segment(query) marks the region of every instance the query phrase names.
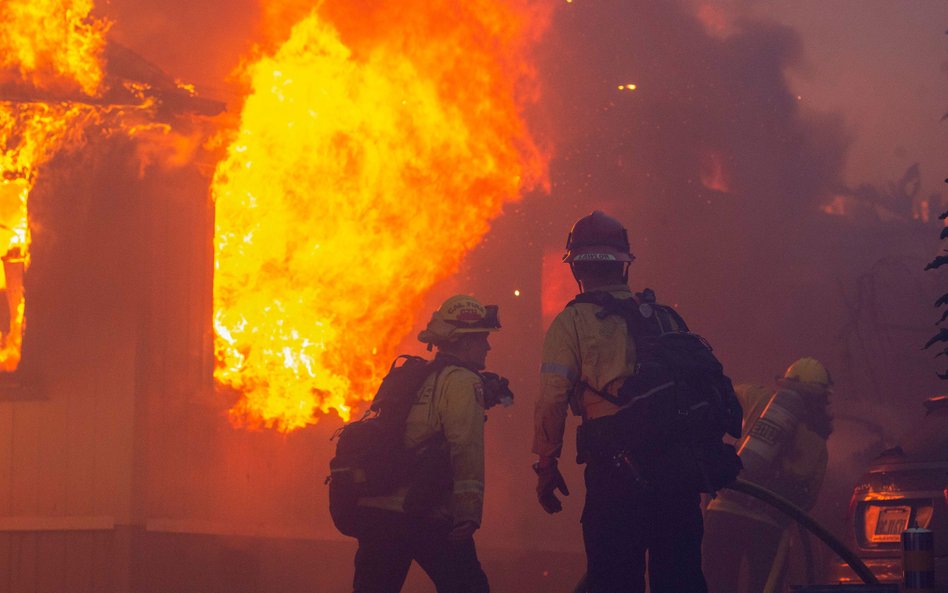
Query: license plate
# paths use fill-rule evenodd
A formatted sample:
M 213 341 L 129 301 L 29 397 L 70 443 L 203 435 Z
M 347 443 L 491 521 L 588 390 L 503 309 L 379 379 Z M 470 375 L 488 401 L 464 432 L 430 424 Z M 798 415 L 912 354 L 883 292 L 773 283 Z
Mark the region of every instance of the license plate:
M 871 542 L 900 542 L 901 534 L 907 527 L 911 513 L 911 506 L 873 506 L 868 509 L 866 518 L 870 521 L 874 518 L 874 527 L 871 523 L 866 527 L 871 527 L 868 534 Z

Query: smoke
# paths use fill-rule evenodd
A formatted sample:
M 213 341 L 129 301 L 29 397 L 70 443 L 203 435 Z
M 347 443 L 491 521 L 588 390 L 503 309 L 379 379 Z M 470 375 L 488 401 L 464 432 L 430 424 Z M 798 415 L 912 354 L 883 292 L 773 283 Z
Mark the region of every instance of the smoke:
M 676 305 L 693 327 L 712 342 L 735 380 L 766 382 L 799 356 L 814 355 L 828 364 L 837 380 L 838 435 L 856 433 L 834 449 L 834 465 L 870 455 L 871 437 L 847 416 L 883 418 L 930 393 L 925 357 L 915 355 L 911 334 L 893 328 L 928 324 L 928 279 L 915 272 L 928 256 L 915 224 L 827 216 L 820 207 L 847 190 L 843 175 L 852 138 L 840 114 L 811 111 L 794 95 L 787 74 L 805 63 L 807 53 L 799 33 L 777 23 L 734 18 L 697 3 L 608 2 L 561 5 L 537 66 L 543 80 L 541 109 L 532 114 L 535 128 L 556 148 L 551 191 L 510 209 L 467 263 L 467 272 L 441 291 L 470 290 L 487 301 L 501 303 L 505 330 L 494 338 L 493 365 L 513 378 L 519 399 L 512 410 L 493 410 L 488 424 L 489 456 L 488 522 L 481 536 L 485 545 L 579 550 L 578 517 L 581 506 L 581 474 L 565 463 L 574 492 L 563 515 L 549 519 L 534 505 L 528 434 L 543 330 L 541 263 L 560 252 L 571 222 L 595 208 L 604 208 L 627 222 L 637 260 L 632 269 L 632 286 L 656 288 L 660 299 Z M 298 3 L 270 3 L 264 11 L 249 0 L 220 15 L 214 2 L 171 4 L 113 0 L 114 34 L 173 74 L 214 90 L 224 86 L 253 45 L 281 40 L 306 7 Z M 280 501 L 262 496 L 256 502 L 260 517 Z M 337 7 L 351 27 L 360 6 Z M 905 422 L 899 419 L 889 439 L 895 439 Z
M 934 280 L 920 273 L 938 232 L 911 217 L 912 202 L 897 204 L 898 216 L 831 216 L 823 208 L 837 195 L 867 194 L 846 188 L 844 173 L 853 136 L 842 115 L 808 109 L 791 88 L 788 75 L 805 63 L 807 52 L 797 31 L 776 23 L 745 18 L 726 19 L 699 3 L 609 1 L 568 3 L 558 11 L 539 68 L 543 76 L 543 111 L 534 118 L 557 148 L 551 167 L 552 191 L 508 212 L 469 262 L 466 280 L 472 292 L 500 302 L 506 330 L 495 337 L 494 364 L 511 375 L 521 397 L 513 418 L 486 426 L 492 448 L 488 517 L 499 516 L 483 534 L 485 542 L 517 542 L 527 547 L 579 550 L 577 521 L 583 477 L 566 462 L 568 483 L 576 487 L 563 516 L 545 517 L 533 501 L 523 430 L 531 424 L 543 323 L 538 311 L 549 306 L 547 291 L 561 308 L 568 298 L 548 280 L 541 286 L 538 271 L 560 254 L 572 221 L 600 207 L 626 222 L 636 259 L 629 280 L 634 288 L 654 287 L 660 301 L 675 305 L 692 327 L 712 343 L 733 379 L 768 384 L 799 356 L 815 356 L 829 367 L 837 383 L 832 409 L 840 415 L 836 437 L 831 439 L 831 475 L 819 512 L 838 530 L 853 481 L 883 445 L 891 445 L 922 411 L 921 402 L 938 388 L 930 362 L 919 352 L 937 293 Z M 884 437 L 874 435 L 873 421 L 884 425 Z
M 465 290 L 501 306 L 502 331 L 492 337 L 491 368 L 510 377 L 517 396 L 515 407 L 489 411 L 486 522 L 477 540 L 484 549 L 552 549 L 548 572 L 581 553 L 582 472 L 569 459 L 573 445 L 568 433 L 563 468 L 573 492 L 562 515 L 547 517 L 535 502 L 529 446 L 545 308 L 565 305 L 571 283 L 565 268 L 554 263 L 574 219 L 600 207 L 626 221 L 636 256 L 630 283 L 637 289 L 653 287 L 661 301 L 675 305 L 696 331 L 710 340 L 735 381 L 766 383 L 799 356 L 815 356 L 827 364 L 836 379 L 837 433 L 830 439 L 834 481 L 825 488 L 822 514 L 839 517 L 854 476 L 877 449 L 893 444 L 937 385 L 930 359 L 918 349 L 930 333 L 936 277 L 920 273 L 936 244 L 937 232 L 910 218 L 902 203 L 891 218 L 832 216 L 822 208 L 838 196 L 876 195 L 864 187 L 849 191 L 843 175 L 854 138 L 841 115 L 810 110 L 795 96 L 787 75 L 806 61 L 807 50 L 798 31 L 770 22 L 724 16 L 703 4 L 617 0 L 562 3 L 541 49 L 542 104 L 531 116 L 535 129 L 555 150 L 550 191 L 508 208 L 481 246 L 470 255 L 463 272 L 430 295 L 431 307 L 446 293 Z M 208 376 L 210 245 L 212 218 L 204 209 L 204 181 L 213 167 L 204 162 L 203 179 L 195 171 L 177 172 L 179 180 L 148 178 L 149 210 L 130 200 L 98 212 L 90 231 L 111 229 L 108 258 L 88 281 L 79 271 L 97 256 L 69 250 L 87 239 L 77 230 L 54 252 L 43 252 L 39 232 L 34 281 L 35 310 L 62 311 L 51 321 L 32 325 L 35 348 L 53 343 L 58 323 L 70 330 L 84 318 L 68 315 L 70 294 L 56 292 L 56 285 L 81 284 L 90 311 L 105 301 L 123 313 L 121 329 L 128 343 L 167 332 L 167 343 L 144 345 L 145 361 L 121 386 L 144 395 L 141 442 L 143 517 L 207 521 L 233 525 L 297 525 L 304 536 L 332 534 L 322 480 L 333 445 L 327 437 L 340 424 L 330 419 L 295 435 L 233 431 L 222 416 L 227 403 L 207 398 L 192 383 Z M 243 96 L 235 73 L 255 49 L 285 38 L 290 25 L 309 8 L 302 3 L 237 0 L 224 6 L 217 0 L 113 0 L 101 11 L 113 21 L 112 37 L 210 97 L 226 100 L 234 113 Z M 159 235 L 171 244 L 128 252 L 122 248 L 137 241 L 135 228 L 158 213 L 163 226 L 175 226 L 180 208 L 190 222 L 184 230 Z M 491 568 L 495 553 L 484 561 L 494 583 L 525 581 L 521 556 L 510 554 L 501 573 Z M 113 296 L 107 286 L 151 268 L 148 296 L 131 289 Z M 123 195 L 136 195 L 142 174 L 124 155 L 107 154 L 123 166 Z M 77 335 L 89 341 L 111 331 L 110 315 L 79 310 L 103 329 Z M 73 212 L 56 211 L 37 218 L 51 229 L 81 220 Z M 113 181 L 86 190 L 86 194 L 113 195 Z M 129 313 L 144 298 L 149 319 Z M 110 166 L 92 155 L 103 180 Z M 56 350 L 56 363 L 68 361 L 69 353 Z M 363 3 L 349 3 L 348 11 L 356 15 Z M 49 202 L 57 187 L 39 193 Z

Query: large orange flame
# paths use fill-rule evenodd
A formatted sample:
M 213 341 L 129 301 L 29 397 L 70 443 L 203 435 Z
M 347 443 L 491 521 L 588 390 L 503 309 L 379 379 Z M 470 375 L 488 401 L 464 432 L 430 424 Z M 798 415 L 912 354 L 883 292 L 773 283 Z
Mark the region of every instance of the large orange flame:
M 529 134 L 521 115 L 531 75 L 525 53 L 546 23 L 546 8 L 520 2 L 477 1 L 462 3 L 422 0 L 335 6 L 327 2 L 296 25 L 282 47 L 248 67 L 253 90 L 242 109 L 241 126 L 215 176 L 213 190 L 216 202 L 215 323 L 219 381 L 243 394 L 230 416 L 237 425 L 288 431 L 316 422 L 318 415 L 333 411 L 348 420 L 351 406 L 369 397 L 419 312 L 424 295 L 434 283 L 456 271 L 465 253 L 479 242 L 505 203 L 517 200 L 523 190 L 545 183 L 546 161 Z M 347 21 L 346 10 L 360 13 Z
M 13 71 L 16 77 L 36 88 L 61 88 L 73 86 L 90 96 L 97 96 L 103 77 L 100 59 L 105 47 L 105 33 L 108 28 L 108 22 L 90 16 L 93 6 L 93 0 L 4 0 L 0 5 L 0 68 L 7 71 L 5 78 L 9 79 Z
M 14 371 L 19 364 L 24 320 L 23 274 L 29 262 L 28 197 L 38 171 L 61 147 L 79 141 L 84 120 L 95 115 L 91 106 L 60 103 L 13 102 L 0 100 L 0 257 L 4 265 L 0 289 L 0 371 Z M 20 87 L 71 92 L 78 91 L 92 97 L 99 93 L 103 77 L 100 59 L 105 43 L 106 22 L 89 17 L 92 6 L 91 0 L 5 0 L 0 6 L 0 89 Z
M 3 265 L 0 287 L 0 371 L 14 371 L 19 364 L 23 332 L 25 326 L 24 309 L 23 275 L 29 264 L 30 239 L 27 208 L 28 198 L 40 167 L 65 145 L 77 145 L 81 140 L 84 121 L 96 116 L 95 111 L 87 105 L 8 104 L 0 103 L 0 205 L 0 259 Z

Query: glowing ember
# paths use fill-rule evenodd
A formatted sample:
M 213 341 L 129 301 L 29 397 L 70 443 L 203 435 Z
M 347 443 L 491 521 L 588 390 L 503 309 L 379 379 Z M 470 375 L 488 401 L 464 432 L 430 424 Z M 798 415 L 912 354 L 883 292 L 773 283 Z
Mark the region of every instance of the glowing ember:
M 13 372 L 19 364 L 24 320 L 23 274 L 29 263 L 29 238 L 27 200 L 39 168 L 64 146 L 76 141 L 81 134 L 83 121 L 94 114 L 92 107 L 66 104 L 18 103 L 0 101 L 0 252 L 4 270 L 0 292 L 0 370 Z M 0 7 L 0 86 L 39 88 L 71 92 L 77 90 L 91 96 L 98 92 L 103 77 L 99 61 L 104 45 L 105 23 L 88 17 L 93 4 L 87 0 L 5 0 Z
M 244 104 L 241 127 L 217 171 L 213 189 L 216 202 L 215 326 L 217 331 L 217 380 L 243 393 L 231 416 L 236 425 L 287 431 L 315 422 L 318 414 L 334 411 L 347 420 L 352 406 L 370 397 L 419 311 L 426 291 L 437 281 L 455 272 L 464 254 L 478 242 L 506 203 L 545 180 L 545 163 L 520 117 L 524 86 L 531 79 L 524 53 L 547 21 L 546 10 L 491 2 L 464 4 L 421 1 L 364 5 L 352 23 L 384 22 L 384 26 L 346 26 L 343 7 L 329 19 L 333 7 L 325 5 L 295 26 L 287 43 L 249 68 L 253 91 Z

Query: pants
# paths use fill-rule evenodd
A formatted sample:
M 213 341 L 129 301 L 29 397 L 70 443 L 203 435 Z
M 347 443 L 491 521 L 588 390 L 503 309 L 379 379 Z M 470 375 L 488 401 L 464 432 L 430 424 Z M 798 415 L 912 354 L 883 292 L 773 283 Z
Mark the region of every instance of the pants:
M 779 545 L 783 530 L 770 524 L 732 513 L 719 511 L 709 510 L 705 519 L 707 532 L 703 548 L 704 570 L 711 593 L 758 593 L 763 590 L 772 568 Z M 739 588 L 741 563 L 745 561 L 748 568 L 748 580 L 746 588 Z
M 447 540 L 448 528 L 446 524 L 409 517 L 402 513 L 373 509 L 365 509 L 359 530 L 359 547 L 355 557 L 354 593 L 397 593 L 401 590 L 412 561 L 416 561 L 432 580 L 438 593 L 489 593 L 489 584 L 477 557 L 473 537 L 460 541 Z
M 650 593 L 708 593 L 701 567 L 701 546 L 703 527 L 699 495 L 695 493 L 668 495 L 643 494 L 615 476 L 615 468 L 590 463 L 586 470 L 587 497 L 582 519 L 587 561 L 587 584 L 589 593 L 644 593 L 647 568 Z M 648 564 L 646 568 L 646 551 L 648 555 Z

